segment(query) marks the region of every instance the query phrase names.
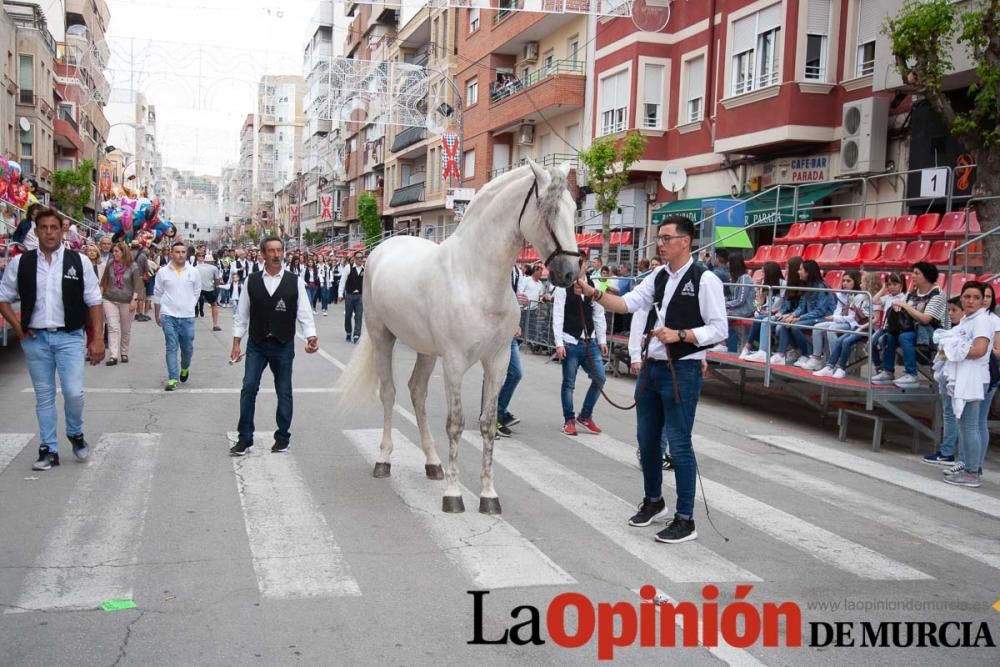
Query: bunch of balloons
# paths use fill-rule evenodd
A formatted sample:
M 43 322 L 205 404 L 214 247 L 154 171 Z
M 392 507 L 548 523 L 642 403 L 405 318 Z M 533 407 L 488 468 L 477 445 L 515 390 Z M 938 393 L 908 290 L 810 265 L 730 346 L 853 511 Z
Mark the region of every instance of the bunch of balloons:
M 16 161 L 9 161 L 0 155 L 0 198 L 22 209 L 26 206 L 29 196 L 28 184 L 21 180 L 21 166 Z
M 151 199 L 144 197 L 134 197 L 127 191 L 103 201 L 102 212 L 98 218 L 104 231 L 114 235 L 123 234 L 128 242 L 137 237 L 147 244 L 165 237 L 171 238 L 176 234 L 176 229 L 171 221 L 160 217 L 161 203 L 159 199 Z

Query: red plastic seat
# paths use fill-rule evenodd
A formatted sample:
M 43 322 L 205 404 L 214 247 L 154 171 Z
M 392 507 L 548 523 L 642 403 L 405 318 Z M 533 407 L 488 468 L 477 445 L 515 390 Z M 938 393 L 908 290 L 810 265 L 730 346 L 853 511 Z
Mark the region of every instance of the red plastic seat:
M 948 296 L 959 296 L 965 283 L 975 279 L 975 274 L 969 273 L 953 273 L 951 276 L 948 292 Z
M 865 218 L 860 220 L 859 220 L 855 228 L 855 237 L 859 240 L 873 239 L 876 238 L 876 220 L 873 218 Z
M 768 261 L 776 262 L 780 264 L 784 263 L 786 255 L 787 249 L 793 246 L 781 245 L 771 246 L 771 252 Z
M 930 241 L 912 241 L 907 244 L 906 250 L 904 254 L 905 266 L 910 266 L 920 261 L 924 261 L 928 254 L 931 243 Z
M 922 237 L 932 237 L 941 236 L 935 232 L 940 226 L 941 215 L 937 213 L 928 213 L 919 216 L 916 223 L 917 230 L 917 234 Z
M 906 241 L 894 241 L 886 243 L 883 249 L 882 256 L 880 263 L 881 265 L 893 267 L 903 267 L 907 265 L 905 254 L 907 245 Z
M 823 251 L 824 245 L 819 243 L 807 245 L 802 256 L 804 260 L 817 260 Z
M 842 245 L 836 261 L 836 265 L 853 267 L 861 265 L 860 252 L 862 243 L 857 242 L 849 242 Z
M 966 234 L 966 219 L 964 210 L 949 212 L 943 216 L 941 222 L 932 234 L 924 234 L 927 236 L 937 237 L 964 238 Z M 969 225 L 969 236 L 974 236 L 981 232 L 974 210 L 970 216 Z
M 837 237 L 837 232 L 839 221 L 835 220 L 828 220 L 821 223 L 819 234 L 819 240 L 826 241 L 834 241 Z
M 855 239 L 857 230 L 857 223 L 852 219 L 846 219 L 838 222 L 836 234 L 837 238 L 842 241 Z
M 942 240 L 940 241 L 934 241 L 931 246 L 927 256 L 926 261 L 939 266 L 951 265 L 951 254 L 958 242 L 955 240 Z
M 894 229 L 896 224 L 896 217 L 884 217 L 878 219 L 876 223 L 872 238 L 889 239 L 893 238 Z
M 839 290 L 841 287 L 841 283 L 844 271 L 840 270 L 832 270 L 825 273 L 824 277 L 824 281 L 830 288 Z
M 757 248 L 755 256 L 745 263 L 752 268 L 763 265 L 767 261 L 769 261 L 772 249 L 772 246 L 766 245 L 762 245 Z
M 898 238 L 915 237 L 918 235 L 917 222 L 917 215 L 905 215 L 897 218 L 892 234 L 893 237 Z
M 797 222 L 792 224 L 786 232 L 785 236 L 773 238 L 773 243 L 777 244 L 790 243 L 796 240 L 800 237 L 806 226 L 806 223 Z
M 796 243 L 787 246 L 785 249 L 784 259 L 782 261 L 785 263 L 794 256 L 802 256 L 805 248 L 804 244 Z
M 836 242 L 834 242 L 825 244 L 817 260 L 821 267 L 836 266 L 838 257 L 841 249 L 841 244 Z
M 818 240 L 822 223 L 819 221 L 812 221 L 807 223 L 805 228 L 797 241 L 808 242 Z
M 860 249 L 858 266 L 862 266 L 867 267 L 880 265 L 882 253 L 882 242 L 866 242 L 862 244 Z

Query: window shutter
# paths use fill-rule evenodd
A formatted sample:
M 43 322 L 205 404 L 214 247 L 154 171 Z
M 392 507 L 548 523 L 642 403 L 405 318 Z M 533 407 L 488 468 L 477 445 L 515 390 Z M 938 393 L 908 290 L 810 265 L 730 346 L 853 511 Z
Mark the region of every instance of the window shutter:
M 780 2 L 763 9 L 758 13 L 758 18 L 757 33 L 760 34 L 776 28 L 780 28 L 783 22 L 782 5 Z
M 809 0 L 806 30 L 807 34 L 822 35 L 828 35 L 829 31 L 831 4 L 831 0 Z
M 663 104 L 664 65 L 646 64 L 644 74 L 644 102 L 650 104 Z
M 687 101 L 694 99 L 704 97 L 705 83 L 705 59 L 703 56 L 694 59 L 687 62 Z
M 858 0 L 858 45 L 876 40 L 877 33 L 881 24 L 877 3 L 873 0 Z
M 736 55 L 753 49 L 756 41 L 756 15 L 750 15 L 734 22 L 733 27 L 733 43 L 732 54 Z

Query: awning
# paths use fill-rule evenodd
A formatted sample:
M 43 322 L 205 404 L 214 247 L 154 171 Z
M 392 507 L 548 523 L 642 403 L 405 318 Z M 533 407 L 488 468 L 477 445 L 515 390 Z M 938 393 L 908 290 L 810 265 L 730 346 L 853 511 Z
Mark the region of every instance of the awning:
M 742 227 L 715 227 L 714 231 L 715 235 L 716 247 L 752 249 L 753 245 L 747 232 Z
M 815 202 L 831 195 L 850 184 L 825 183 L 812 185 L 801 185 L 798 189 L 797 216 L 793 219 L 792 214 L 794 191 L 792 187 L 786 187 L 758 196 L 751 193 L 739 197 L 747 200 L 746 211 L 746 225 L 766 220 L 770 221 L 777 211 L 780 217 L 779 224 L 785 224 L 795 221 L 808 221 L 812 219 L 812 210 Z M 701 221 L 703 201 L 714 199 L 732 199 L 732 195 L 725 194 L 716 196 L 678 200 L 660 205 L 653 210 L 652 223 L 659 225 L 667 215 L 682 215 L 696 222 Z
M 682 215 L 689 218 L 695 222 L 701 220 L 702 210 L 702 202 L 706 199 L 715 199 L 730 198 L 730 194 L 713 197 L 697 198 L 693 198 L 678 200 L 661 205 L 653 210 L 652 221 L 653 225 L 659 225 L 665 217 L 675 215 Z

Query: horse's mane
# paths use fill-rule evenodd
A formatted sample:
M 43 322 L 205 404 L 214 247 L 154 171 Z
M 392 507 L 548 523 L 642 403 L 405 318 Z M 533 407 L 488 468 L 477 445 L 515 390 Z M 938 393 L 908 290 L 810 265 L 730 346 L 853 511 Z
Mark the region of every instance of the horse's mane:
M 487 182 L 481 191 L 478 197 L 474 199 L 465 213 L 463 224 L 459 224 L 456 233 L 461 230 L 467 219 L 471 218 L 470 222 L 475 222 L 478 218 L 479 210 L 492 201 L 498 193 L 503 191 L 508 185 L 524 175 L 532 173 L 530 165 L 523 165 Z M 567 178 L 562 170 L 545 168 L 551 178 L 550 185 L 538 191 L 538 207 L 543 220 L 558 215 L 559 203 L 567 186 Z M 519 213 L 520 207 L 512 203 L 511 207 Z M 466 225 L 467 229 L 473 225 Z M 518 196 L 518 202 L 522 201 Z

